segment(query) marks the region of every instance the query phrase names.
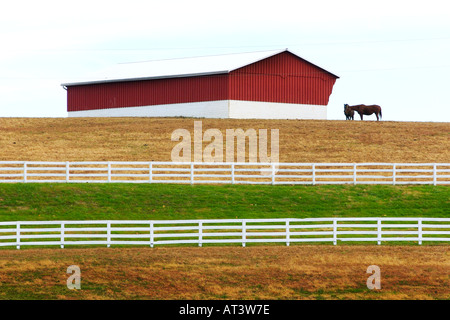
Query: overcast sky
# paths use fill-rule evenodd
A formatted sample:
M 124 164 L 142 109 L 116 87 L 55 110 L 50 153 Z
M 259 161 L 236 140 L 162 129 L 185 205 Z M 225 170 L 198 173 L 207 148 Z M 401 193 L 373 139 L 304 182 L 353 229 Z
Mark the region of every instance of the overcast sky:
M 118 63 L 204 55 L 282 49 L 287 49 L 339 76 L 328 104 L 328 119 L 344 119 L 343 104 L 380 104 L 383 110 L 383 121 L 427 121 L 450 122 L 450 13 L 448 1 L 440 0 L 414 1 L 383 0 L 373 1 L 351 0 L 289 0 L 257 1 L 235 0 L 220 1 L 192 0 L 137 1 L 93 0 L 61 1 L 43 0 L 37 1 L 17 0 L 4 2 L 0 14 L 0 117 L 66 117 L 66 91 L 61 87 L 61 83 L 84 79 L 89 74 Z

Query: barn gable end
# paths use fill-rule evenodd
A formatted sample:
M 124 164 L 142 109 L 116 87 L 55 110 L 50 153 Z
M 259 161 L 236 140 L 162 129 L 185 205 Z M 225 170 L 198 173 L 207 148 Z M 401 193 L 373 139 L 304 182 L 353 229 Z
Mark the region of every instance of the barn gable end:
M 327 105 L 329 97 L 337 77 L 326 71 L 287 51 L 281 53 L 233 71 L 230 74 L 230 100 L 255 101 L 315 105 Z

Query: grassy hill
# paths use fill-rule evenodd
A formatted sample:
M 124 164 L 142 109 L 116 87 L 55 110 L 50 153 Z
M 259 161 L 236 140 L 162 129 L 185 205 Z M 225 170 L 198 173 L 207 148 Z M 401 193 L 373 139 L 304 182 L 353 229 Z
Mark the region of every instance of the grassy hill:
M 0 299 L 292 299 L 449 299 L 448 245 L 340 245 L 325 245 L 218 247 L 98 248 L 0 250 L 0 277 L 2 284 Z M 391 217 L 448 217 L 450 193 L 448 186 L 374 186 L 356 185 L 319 186 L 221 185 L 92 184 L 18 184 L 0 184 L 0 221 L 32 220 L 126 219 L 268 218 L 343 217 L 382 216 Z M 449 123 L 415 123 L 359 121 L 231 120 L 202 119 L 203 129 L 217 128 L 225 135 L 226 129 L 280 129 L 280 162 L 450 162 L 448 143 L 450 131 Z M 0 160 L 43 161 L 170 161 L 171 150 L 177 142 L 171 142 L 171 133 L 178 128 L 193 131 L 194 119 L 110 118 L 69 119 L 51 118 L 1 118 L 0 123 Z M 373 264 L 379 265 L 382 271 L 382 290 L 372 291 L 366 288 L 367 267 Z M 82 268 L 82 291 L 66 289 L 67 267 L 74 264 Z
M 448 145 L 450 130 L 449 123 L 426 123 L 354 121 L 272 120 L 236 120 L 169 118 L 0 118 L 0 160 L 70 161 L 83 160 L 101 161 L 108 160 L 146 161 L 151 160 L 170 161 L 171 150 L 178 143 L 171 140 L 171 134 L 175 129 L 185 128 L 193 135 L 194 121 L 202 121 L 203 131 L 217 127 L 225 137 L 227 129 L 279 129 L 281 162 L 450 162 Z M 33 185 L 18 184 L 14 185 L 0 185 L 0 220 L 89 219 L 158 219 L 236 217 L 240 218 L 386 215 L 391 216 L 442 216 L 449 207 L 449 192 L 447 187 L 341 186 L 276 186 L 211 186 L 155 185 L 59 185 L 55 184 Z
M 449 145 L 450 123 L 352 121 L 300 120 L 247 120 L 225 119 L 196 119 L 202 122 L 203 131 L 212 128 L 218 128 L 225 138 L 226 129 L 274 129 L 279 129 L 280 162 L 450 162 L 450 150 Z M 0 160 L 45 161 L 171 161 L 171 149 L 179 142 L 170 141 L 172 132 L 177 129 L 187 129 L 193 137 L 194 119 L 182 118 L 0 118 Z

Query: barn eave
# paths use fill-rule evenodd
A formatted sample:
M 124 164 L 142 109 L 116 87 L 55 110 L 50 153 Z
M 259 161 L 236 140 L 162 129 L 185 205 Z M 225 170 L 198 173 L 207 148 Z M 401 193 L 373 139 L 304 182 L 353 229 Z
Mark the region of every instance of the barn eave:
M 90 85 L 110 83 L 131 82 L 136 81 L 159 80 L 163 79 L 182 78 L 196 77 L 218 75 L 227 74 L 231 71 L 216 71 L 212 72 L 197 73 L 189 74 L 183 74 L 169 75 L 150 77 L 123 78 L 117 79 L 111 79 L 97 80 L 80 82 L 64 83 L 60 85 L 65 88 L 75 86 Z

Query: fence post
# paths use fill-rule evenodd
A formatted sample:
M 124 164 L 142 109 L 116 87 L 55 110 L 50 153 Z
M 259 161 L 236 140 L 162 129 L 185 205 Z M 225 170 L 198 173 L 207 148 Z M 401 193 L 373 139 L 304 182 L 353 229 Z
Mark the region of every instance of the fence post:
M 110 247 L 111 239 L 111 222 L 108 221 L 107 224 L 107 245 L 108 249 Z
M 337 220 L 335 219 L 333 219 L 333 245 L 336 245 L 337 243 Z
M 312 164 L 312 184 L 315 185 L 315 173 L 316 175 L 315 168 L 315 164 Z
M 421 245 L 422 245 L 422 233 L 423 235 L 422 228 L 422 218 L 419 218 L 418 221 L 418 244 Z
M 65 230 L 64 232 L 65 224 L 63 223 L 61 223 L 61 244 L 60 246 L 62 250 L 64 247 L 64 238 Z
M 245 247 L 246 245 L 245 241 L 246 239 L 246 221 L 242 221 L 242 247 Z
M 392 176 L 393 180 L 393 185 L 397 184 L 396 183 L 396 164 L 393 164 L 393 172 Z
M 377 219 L 377 244 L 380 245 L 381 243 L 382 234 L 382 230 L 381 219 Z
M 286 220 L 286 245 L 289 246 L 290 244 L 290 221 L 288 220 Z
M 23 178 L 25 184 L 27 181 L 27 164 L 28 163 L 24 162 L 23 171 Z
M 199 222 L 199 227 L 198 231 L 199 235 L 199 244 L 198 242 L 199 247 L 202 247 L 202 222 Z
M 152 178 L 153 171 L 152 173 L 153 169 L 152 162 L 150 162 L 149 167 L 149 183 L 152 183 L 153 177 Z
M 69 182 L 70 178 L 69 162 L 70 161 L 66 161 L 66 169 L 65 167 L 66 171 L 66 182 Z
M 231 163 L 231 178 L 232 184 L 235 184 L 235 164 L 233 163 Z
M 276 184 L 275 183 L 275 173 L 276 175 L 275 168 L 275 164 L 273 163 L 271 164 L 272 180 L 272 185 Z
M 194 163 L 191 162 L 190 167 L 190 183 L 193 184 L 194 182 Z
M 108 165 L 107 163 L 108 169 L 108 182 L 111 182 L 111 164 L 108 160 Z
M 152 221 L 150 224 L 150 247 L 153 248 L 154 244 L 154 224 Z
M 16 248 L 19 249 L 20 249 L 20 241 L 21 229 L 20 231 L 21 226 L 20 222 L 16 222 Z
M 353 184 L 356 185 L 357 179 L 357 175 L 356 177 L 357 173 L 357 165 L 355 162 L 353 165 Z
M 437 166 L 435 162 L 433 165 L 433 185 L 436 186 L 437 182 Z

